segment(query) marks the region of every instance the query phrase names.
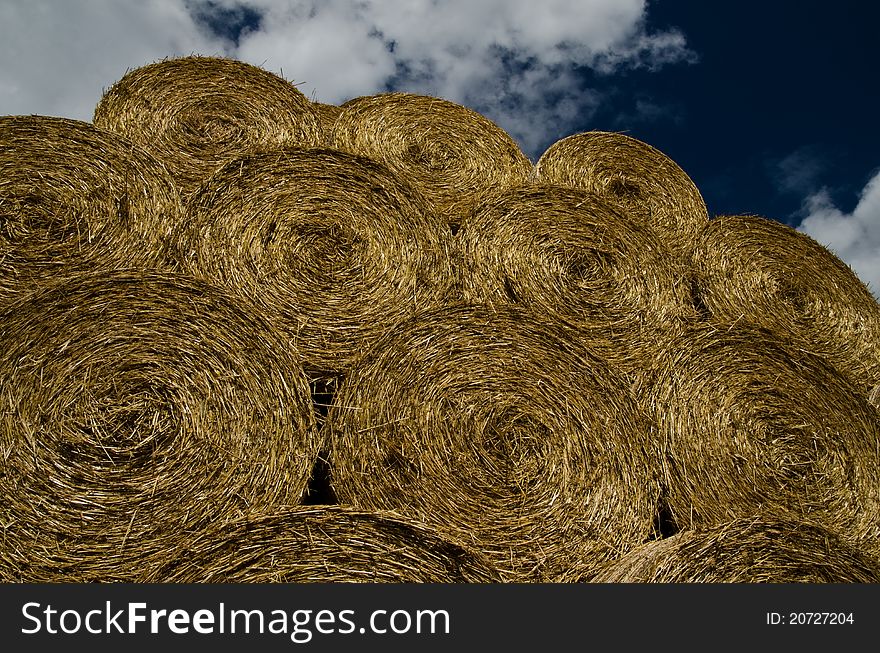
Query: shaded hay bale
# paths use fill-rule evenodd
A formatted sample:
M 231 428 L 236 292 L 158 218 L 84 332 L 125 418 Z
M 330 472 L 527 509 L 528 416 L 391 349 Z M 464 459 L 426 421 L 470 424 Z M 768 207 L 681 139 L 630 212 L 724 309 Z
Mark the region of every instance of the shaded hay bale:
M 281 145 L 318 145 L 323 141 L 323 135 L 317 114 L 308 98 L 290 82 L 263 69 L 235 60 L 196 56 L 159 61 L 130 71 L 105 92 L 95 109 L 94 122 L 97 126 L 123 135 L 147 150 L 167 166 L 185 198 L 195 190 L 202 181 L 227 161 L 254 149 L 269 148 Z
M 325 423 L 329 445 L 332 484 L 340 502 L 369 510 L 393 510 L 413 517 L 481 551 L 509 581 L 570 581 L 587 579 L 595 567 L 646 540 L 651 533 L 658 493 L 658 466 L 651 460 L 651 428 L 613 371 L 578 342 L 562 338 L 553 322 L 543 323 L 521 311 L 458 306 L 419 315 L 378 342 L 345 379 Z
M 289 342 L 275 335 L 268 321 L 255 309 L 227 298 L 210 286 L 179 275 L 115 273 L 84 276 L 45 289 L 10 305 L 0 316 L 0 470 L 0 522 L 5 526 L 0 545 L 0 578 L 4 581 L 138 581 L 146 578 L 167 559 L 168 551 L 210 524 L 277 505 L 295 503 L 303 495 L 319 446 L 306 378 Z
M 165 263 L 165 237 L 170 227 L 181 220 L 183 211 L 178 194 L 166 170 L 152 157 L 121 137 L 102 131 L 87 123 L 61 118 L 42 116 L 1 116 L 0 121 L 0 305 L 12 300 L 19 293 L 52 282 L 62 271 L 73 268 L 162 267 Z
M 675 261 L 666 247 L 649 228 L 628 221 L 600 196 L 580 189 L 535 185 L 498 194 L 478 207 L 455 236 L 462 259 L 462 294 L 467 301 L 492 305 L 516 304 L 540 316 L 568 323 L 578 335 L 595 348 L 605 341 L 609 359 L 628 370 L 640 368 L 644 349 L 651 346 L 659 333 L 675 330 L 696 317 L 683 267 Z
M 438 98 L 406 93 L 387 93 L 351 99 L 341 105 L 343 111 L 334 124 L 333 139 L 335 147 L 373 158 L 384 163 L 418 187 L 453 228 L 457 227 L 473 205 L 483 194 L 526 183 L 531 176 L 532 165 L 511 137 L 493 122 L 478 113 L 458 104 Z
M 337 119 L 343 112 L 342 107 L 331 104 L 317 102 L 313 102 L 312 105 L 318 117 L 323 132 L 327 137 L 330 142 L 327 144 L 332 145 L 332 141 L 333 127 Z
M 798 520 L 769 517 L 747 517 L 706 529 L 683 531 L 672 537 L 651 542 L 631 552 L 598 574 L 593 582 L 616 583 L 880 583 L 880 563 L 846 542 L 835 533 L 823 527 Z
M 679 528 L 717 524 L 772 508 L 800 518 L 824 524 L 853 540 L 880 534 L 880 415 L 849 381 L 823 360 L 770 332 L 743 324 L 697 326 L 678 338 L 658 362 L 652 387 L 647 391 L 644 404 L 654 406 L 664 462 L 666 499 L 671 516 Z
M 697 187 L 687 174 L 669 157 L 657 149 L 635 138 L 614 132 L 590 131 L 569 136 L 554 143 L 540 157 L 535 167 L 535 175 L 541 182 L 578 187 L 601 194 L 619 205 L 628 218 L 638 223 L 651 226 L 673 251 L 680 254 L 686 254 L 695 238 L 708 219 L 706 205 Z
M 692 258 L 696 302 L 707 316 L 723 321 L 746 320 L 779 332 L 796 341 L 800 347 L 826 358 L 863 388 L 865 397 L 880 380 L 880 306 L 871 293 L 846 264 L 810 237 L 778 222 L 755 216 L 720 216 L 709 222 L 696 242 Z
M 382 165 L 368 159 L 333 150 L 301 149 L 259 154 L 229 163 L 205 183 L 188 207 L 188 228 L 177 238 L 186 269 L 247 296 L 278 317 L 298 347 L 309 370 L 321 372 L 341 372 L 348 368 L 353 357 L 389 326 L 444 298 L 452 276 L 447 244 L 451 237 L 439 219 L 427 209 L 419 194 Z
M 457 543 L 441 537 L 432 530 L 416 522 L 391 513 L 368 513 L 341 506 L 325 506 L 313 508 L 291 508 L 246 520 L 227 522 L 205 532 L 184 549 L 156 578 L 162 582 L 255 583 L 345 582 L 436 583 L 493 582 L 499 580 L 498 574 L 481 557 Z

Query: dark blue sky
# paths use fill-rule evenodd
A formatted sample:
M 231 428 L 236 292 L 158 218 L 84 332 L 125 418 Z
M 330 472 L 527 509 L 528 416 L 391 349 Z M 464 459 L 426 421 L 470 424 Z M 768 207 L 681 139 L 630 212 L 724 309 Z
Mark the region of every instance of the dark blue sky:
M 666 66 L 661 71 L 619 71 L 606 79 L 591 73 L 591 83 L 613 91 L 613 97 L 584 128 L 622 130 L 663 150 L 689 173 L 703 193 L 711 214 L 755 213 L 797 225 L 803 199 L 825 186 L 840 210 L 852 211 L 865 184 L 880 165 L 880 89 L 878 31 L 880 12 L 876 3 L 864 1 L 808 2 L 778 1 L 698 2 L 668 0 L 649 4 L 648 23 L 651 28 L 679 27 L 698 58 L 695 63 Z M 634 118 L 640 104 L 642 116 Z

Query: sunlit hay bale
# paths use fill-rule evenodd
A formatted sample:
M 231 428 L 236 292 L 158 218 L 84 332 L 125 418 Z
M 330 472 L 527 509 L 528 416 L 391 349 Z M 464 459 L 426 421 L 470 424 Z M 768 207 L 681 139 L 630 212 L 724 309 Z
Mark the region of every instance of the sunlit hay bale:
M 156 581 L 182 583 L 295 583 L 316 582 L 448 583 L 483 583 L 500 581 L 499 575 L 480 555 L 416 522 L 391 513 L 371 513 L 340 506 L 322 506 L 285 509 L 254 518 L 225 522 L 207 530 L 186 547 L 175 553 L 176 557 L 156 577 Z
M 370 157 L 382 162 L 417 186 L 453 229 L 457 228 L 463 217 L 484 194 L 526 183 L 532 174 L 532 165 L 513 139 L 497 125 L 482 115 L 461 105 L 440 98 L 404 93 L 388 93 L 355 98 L 342 104 L 342 112 L 334 124 L 333 135 L 335 147 Z
M 617 203 L 628 218 L 641 224 L 651 226 L 674 253 L 687 255 L 693 240 L 708 220 L 707 208 L 700 192 L 689 176 L 669 157 L 657 149 L 635 138 L 618 133 L 598 131 L 589 131 L 563 138 L 552 145 L 542 154 L 535 167 L 535 175 L 541 182 L 577 187 L 598 193 Z
M 0 579 L 13 582 L 84 581 L 140 581 L 167 560 L 168 552 L 210 524 L 301 500 L 321 442 L 316 431 L 306 378 L 292 347 L 255 308 L 231 299 L 212 287 L 180 275 L 114 272 L 71 279 L 23 298 L 0 313 L 0 494 L 4 499 L 0 507 Z
M 706 316 L 725 321 L 746 320 L 777 331 L 794 340 L 800 348 L 825 357 L 862 388 L 865 397 L 880 380 L 880 306 L 868 289 L 845 263 L 810 237 L 778 222 L 755 216 L 723 216 L 710 221 L 697 240 L 692 258 L 695 301 Z
M 806 519 L 826 525 L 854 541 L 880 532 L 880 414 L 854 386 L 823 359 L 770 332 L 743 324 L 697 326 L 679 337 L 664 356 L 658 357 L 652 385 L 645 394 L 644 405 L 653 405 L 664 459 L 666 500 L 670 514 L 679 528 L 718 524 L 763 510 L 784 510 L 795 519 Z
M 251 150 L 282 145 L 316 145 L 322 143 L 323 135 L 318 116 L 310 101 L 293 83 L 263 69 L 235 60 L 197 56 L 164 60 L 129 71 L 105 93 L 95 109 L 94 122 L 97 126 L 123 135 L 145 148 L 168 167 L 183 195 L 187 197 L 211 174 L 226 162 Z
M 121 137 L 102 131 L 87 123 L 61 118 L 42 116 L 1 116 L 0 121 L 0 306 L 14 299 L 19 293 L 32 290 L 54 280 L 63 271 L 75 269 L 134 267 L 160 268 L 165 265 L 165 237 L 170 227 L 182 219 L 182 207 L 178 194 L 166 170 L 152 157 Z
M 481 551 L 509 581 L 571 581 L 587 579 L 595 568 L 647 539 L 651 533 L 658 500 L 659 465 L 652 459 L 651 427 L 628 394 L 619 376 L 577 341 L 564 338 L 555 324 L 511 308 L 492 309 L 458 306 L 423 314 L 389 333 L 371 349 L 345 379 L 325 423 L 329 445 L 332 485 L 340 502 L 369 510 L 393 510 L 410 516 Z
M 308 369 L 313 372 L 342 373 L 350 366 L 352 358 L 391 325 L 435 304 L 445 297 L 452 279 L 448 242 L 452 239 L 441 219 L 427 208 L 419 193 L 385 167 L 367 158 L 327 149 L 295 149 L 254 155 L 229 163 L 206 182 L 189 204 L 188 229 L 177 238 L 185 267 L 215 283 L 247 296 L 278 318 L 296 344 Z
M 880 583 L 880 563 L 826 528 L 798 520 L 770 517 L 746 517 L 705 529 L 683 531 L 670 538 L 653 541 L 633 551 L 610 565 L 594 578 L 594 582 L 613 583 Z
M 625 371 L 640 369 L 645 350 L 652 347 L 661 333 L 674 332 L 696 317 L 683 265 L 675 261 L 668 249 L 649 228 L 627 220 L 601 196 L 580 189 L 535 185 L 500 193 L 478 207 L 455 236 L 461 258 L 461 291 L 466 300 L 494 306 L 516 304 L 543 318 L 568 322 L 577 334 L 598 351 L 599 342 L 607 345 L 606 355 Z

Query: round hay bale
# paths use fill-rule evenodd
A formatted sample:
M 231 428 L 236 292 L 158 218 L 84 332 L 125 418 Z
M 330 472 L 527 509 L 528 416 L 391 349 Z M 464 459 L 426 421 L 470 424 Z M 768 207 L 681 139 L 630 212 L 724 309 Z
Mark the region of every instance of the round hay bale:
M 301 500 L 320 446 L 305 376 L 291 346 L 255 308 L 226 297 L 213 287 L 181 275 L 116 272 L 74 278 L 27 296 L 0 312 L 0 480 L 0 522 L 5 526 L 0 544 L 0 580 L 14 582 L 138 581 L 148 577 L 182 541 L 214 523 Z
M 719 321 L 746 320 L 779 332 L 797 342 L 800 347 L 825 357 L 861 387 L 866 397 L 880 380 L 880 306 L 869 290 L 845 263 L 813 239 L 784 224 L 757 216 L 719 216 L 708 223 L 696 242 L 692 258 L 696 302 L 705 314 Z
M 649 228 L 629 222 L 599 195 L 579 189 L 534 185 L 498 194 L 478 207 L 455 236 L 462 258 L 462 292 L 467 301 L 492 305 L 516 304 L 540 316 L 569 323 L 580 336 L 595 347 L 607 340 L 608 356 L 627 369 L 639 368 L 644 349 L 656 340 L 657 334 L 679 328 L 696 317 L 683 267 L 674 260 L 669 251 Z
M 277 317 L 297 345 L 307 367 L 313 372 L 340 373 L 348 368 L 354 356 L 391 325 L 443 299 L 453 278 L 448 251 L 451 237 L 441 220 L 428 209 L 418 193 L 381 164 L 362 157 L 327 149 L 294 149 L 250 156 L 229 163 L 208 180 L 188 206 L 187 229 L 177 237 L 183 266 L 213 282 L 249 297 Z
M 679 336 L 659 362 L 644 404 L 653 406 L 663 452 L 666 499 L 672 518 L 679 528 L 718 524 L 770 508 L 825 525 L 853 540 L 880 533 L 880 414 L 854 386 L 823 359 L 772 333 L 746 324 L 698 326 Z
M 683 531 L 672 537 L 651 542 L 631 552 L 598 574 L 592 581 L 604 583 L 880 583 L 880 563 L 845 541 L 827 528 L 797 520 L 772 517 L 750 517 L 737 519 L 711 528 Z
M 646 540 L 652 531 L 658 496 L 658 466 L 651 460 L 651 427 L 627 393 L 620 378 L 598 358 L 576 341 L 563 338 L 553 322 L 544 323 L 516 309 L 457 306 L 420 315 L 377 342 L 345 379 L 325 422 L 329 447 L 332 485 L 340 502 L 368 510 L 393 510 L 416 519 L 482 552 L 508 581 L 572 581 L 585 579 L 602 563 Z
M 106 91 L 96 107 L 93 121 L 97 126 L 123 135 L 144 148 L 165 164 L 171 172 L 182 194 L 186 198 L 211 174 L 227 161 L 254 149 L 271 148 L 282 145 L 317 145 L 324 141 L 318 115 L 308 98 L 289 81 L 258 67 L 230 59 L 191 56 L 161 61 L 131 70 Z
M 184 549 L 177 552 L 174 560 L 155 577 L 158 582 L 192 583 L 288 583 L 321 582 L 444 583 L 500 582 L 498 574 L 482 557 L 419 523 L 392 513 L 368 513 L 341 506 L 323 506 L 312 508 L 301 507 L 285 509 L 262 516 L 223 523 L 203 533 Z
M 404 93 L 387 93 L 355 98 L 342 104 L 342 112 L 333 126 L 334 147 L 367 156 L 382 162 L 417 186 L 453 229 L 457 228 L 463 218 L 483 194 L 526 183 L 532 174 L 532 165 L 512 138 L 497 125 L 482 115 L 461 105 L 440 98 Z
M 31 290 L 57 278 L 62 271 L 73 268 L 161 267 L 165 265 L 166 236 L 170 226 L 180 222 L 183 212 L 178 194 L 166 170 L 152 157 L 121 137 L 102 131 L 87 123 L 61 118 L 42 116 L 1 116 L 0 121 L 0 306 L 12 300 L 19 292 Z
M 598 193 L 617 203 L 631 220 L 653 228 L 673 252 L 686 255 L 693 240 L 708 220 L 707 208 L 698 188 L 686 173 L 671 159 L 661 151 L 635 138 L 618 133 L 598 131 L 590 131 L 569 136 L 554 143 L 540 157 L 535 167 L 535 177 L 542 182 L 581 188 Z

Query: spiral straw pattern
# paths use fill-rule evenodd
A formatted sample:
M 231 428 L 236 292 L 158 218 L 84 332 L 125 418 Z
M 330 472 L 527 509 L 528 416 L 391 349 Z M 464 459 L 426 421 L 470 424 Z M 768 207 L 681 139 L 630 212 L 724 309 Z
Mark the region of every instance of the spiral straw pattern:
M 159 61 L 130 71 L 106 91 L 96 107 L 93 121 L 96 126 L 122 135 L 141 146 L 165 164 L 171 173 L 182 195 L 186 198 L 209 176 L 229 160 L 252 151 L 280 146 L 319 145 L 324 139 L 318 115 L 308 98 L 290 82 L 261 68 L 231 59 L 196 56 Z
M 378 341 L 346 378 L 324 425 L 330 448 L 331 480 L 340 502 L 368 510 L 395 510 L 433 527 L 483 553 L 509 581 L 561 581 L 586 579 L 603 563 L 642 542 L 651 534 L 659 494 L 658 467 L 652 460 L 651 427 L 625 389 L 619 376 L 577 341 L 564 338 L 552 322 L 543 323 L 521 310 L 457 306 L 419 315 Z
M 457 229 L 466 215 L 483 196 L 509 187 L 523 185 L 531 178 L 532 164 L 508 134 L 497 125 L 477 112 L 450 101 L 434 97 L 405 93 L 386 93 L 355 98 L 341 104 L 342 111 L 333 126 L 333 140 L 335 147 L 373 158 L 384 163 L 419 189 L 453 229 Z
M 254 307 L 232 300 L 208 285 L 177 274 L 114 272 L 80 276 L 47 288 L 8 306 L 0 315 L 0 477 L 0 522 L 5 526 L 0 546 L 0 579 L 7 582 L 147 581 L 167 560 L 168 553 L 213 523 L 300 501 L 321 446 L 315 426 L 307 381 L 293 348 Z
M 859 386 L 866 397 L 880 381 L 880 306 L 866 286 L 844 262 L 813 239 L 784 224 L 757 216 L 720 216 L 710 221 L 697 239 L 692 258 L 695 302 L 707 318 L 723 321 L 747 321 L 777 332 L 794 341 L 803 349 L 826 358 Z
M 566 137 L 551 145 L 541 156 L 535 166 L 535 178 L 545 183 L 571 186 L 599 193 L 618 205 L 623 212 L 631 221 L 652 227 L 674 253 L 684 256 L 688 254 L 694 239 L 708 220 L 706 205 L 696 185 L 678 164 L 658 149 L 633 137 L 614 132 L 588 131 Z
M 183 210 L 178 193 L 167 171 L 159 162 L 125 139 L 80 121 L 46 116 L 1 116 L 0 121 L 0 307 L 20 294 L 36 289 L 73 270 L 106 269 L 133 267 L 162 269 L 167 266 L 167 233 L 182 220 Z
M 344 372 L 359 353 L 388 328 L 419 310 L 430 308 L 445 298 L 452 280 L 448 233 L 441 220 L 428 209 L 418 193 L 384 166 L 366 158 L 327 149 L 295 149 L 260 154 L 233 161 L 208 180 L 189 205 L 187 227 L 176 238 L 185 269 L 252 299 L 277 318 L 297 346 L 310 370 L 328 374 Z
M 796 343 L 750 325 L 709 324 L 695 327 L 679 337 L 659 361 L 645 404 L 653 406 L 659 429 L 658 443 L 662 446 L 668 507 L 678 527 L 710 526 L 771 509 L 826 526 L 853 541 L 880 534 L 880 414 L 854 386 L 822 358 L 801 350 Z

